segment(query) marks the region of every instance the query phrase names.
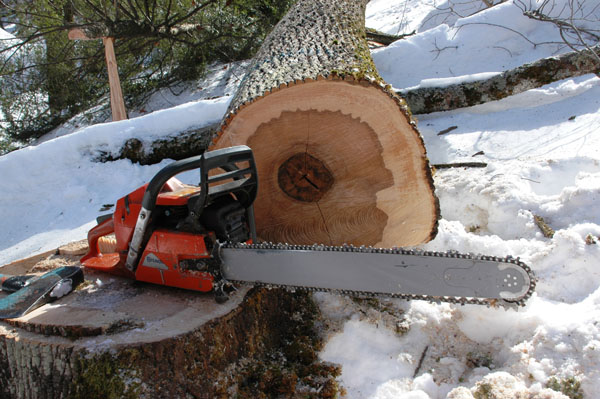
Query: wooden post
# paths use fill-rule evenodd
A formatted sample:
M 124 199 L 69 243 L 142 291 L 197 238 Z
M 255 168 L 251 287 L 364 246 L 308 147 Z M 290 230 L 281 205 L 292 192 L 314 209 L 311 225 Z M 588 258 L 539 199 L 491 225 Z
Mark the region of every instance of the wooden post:
M 103 42 L 105 49 L 105 55 L 108 71 L 110 94 L 110 99 L 112 115 L 112 120 L 115 121 L 127 119 L 127 114 L 124 102 L 120 81 L 118 74 L 118 70 L 116 58 L 114 50 L 114 37 L 102 37 Z M 87 40 L 100 39 L 97 37 L 88 37 L 82 29 L 74 28 L 67 33 L 70 40 Z
M 110 101 L 113 121 L 115 121 L 127 119 L 126 111 L 119 78 L 116 58 L 114 50 L 114 37 L 103 37 L 103 41 L 105 49 L 105 54 L 108 72 L 110 92 Z

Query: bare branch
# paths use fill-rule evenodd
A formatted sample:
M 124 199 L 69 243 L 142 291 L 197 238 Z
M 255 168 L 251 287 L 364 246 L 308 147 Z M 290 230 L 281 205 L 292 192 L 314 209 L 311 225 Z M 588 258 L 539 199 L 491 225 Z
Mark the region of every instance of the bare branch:
M 188 13 L 179 18 L 172 22 L 176 25 L 182 23 L 182 22 L 187 20 L 211 4 L 216 3 L 217 0 L 207 0 L 207 1 L 198 6 L 197 6 Z

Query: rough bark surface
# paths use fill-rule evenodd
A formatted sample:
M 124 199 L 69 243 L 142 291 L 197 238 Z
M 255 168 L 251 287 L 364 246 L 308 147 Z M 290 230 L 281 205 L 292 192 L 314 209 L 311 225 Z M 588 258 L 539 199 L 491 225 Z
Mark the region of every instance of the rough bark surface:
M 406 37 L 414 35 L 416 31 L 406 34 L 398 35 L 394 35 L 381 32 L 371 28 L 366 28 L 366 32 L 367 40 L 375 42 L 385 46 L 389 45 L 398 40 L 400 40 Z
M 510 70 L 486 80 L 452 85 L 445 87 L 435 87 L 418 89 L 400 93 L 406 99 L 413 113 L 422 114 L 444 111 L 473 106 L 500 99 L 545 85 L 559 80 L 591 73 L 600 74 L 600 66 L 592 55 L 590 51 L 600 52 L 600 47 L 596 46 L 591 50 L 567 53 L 559 56 L 544 59 Z
M 343 75 L 347 74 L 372 79 L 381 79 L 373 62 L 365 39 L 364 20 L 366 0 L 353 1 L 349 0 L 338 1 L 322 0 L 299 0 L 268 36 L 256 55 L 242 83 L 229 108 L 230 114 L 245 104 L 251 103 L 270 91 L 295 82 L 310 79 L 316 80 L 337 73 Z
M 100 152 L 94 159 L 99 162 L 107 162 L 122 159 L 126 159 L 145 165 L 156 164 L 167 158 L 171 159 L 178 160 L 198 155 L 205 151 L 209 144 L 212 137 L 219 128 L 219 124 L 212 124 L 201 128 L 187 131 L 174 136 L 156 140 L 150 143 L 145 143 L 139 139 L 133 138 L 126 141 L 119 151 L 115 152 Z
M 424 144 L 404 100 L 394 94 L 379 76 L 371 58 L 365 34 L 364 17 L 366 1 L 299 0 L 265 40 L 234 98 L 210 150 L 246 143 L 253 149 L 258 167 L 260 187 L 255 209 L 258 234 L 262 239 L 300 244 L 322 243 L 385 246 L 415 245 L 430 240 L 437 232 L 439 209 Z
M 308 295 L 246 288 L 234 293 L 226 304 L 216 304 L 212 296 L 168 288 L 137 284 L 119 278 L 86 271 L 86 281 L 81 288 L 52 304 L 46 305 L 19 319 L 0 321 L 0 398 L 167 398 L 184 397 L 207 398 L 294 396 L 323 386 L 320 398 L 335 394 L 338 388 L 334 378 L 340 373 L 336 366 L 320 363 L 316 354 L 320 344 L 314 324 L 319 312 Z M 42 272 L 57 266 L 77 263 L 78 255 L 67 255 L 62 251 L 34 261 L 35 266 L 21 262 L 5 266 L 2 273 Z

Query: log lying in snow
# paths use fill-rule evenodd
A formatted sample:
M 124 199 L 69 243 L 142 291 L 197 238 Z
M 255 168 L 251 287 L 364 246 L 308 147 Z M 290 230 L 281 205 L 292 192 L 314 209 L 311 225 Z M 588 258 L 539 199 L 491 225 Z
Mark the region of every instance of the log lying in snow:
M 119 150 L 113 153 L 109 152 L 98 152 L 94 160 L 100 162 L 108 162 L 123 159 L 128 159 L 133 162 L 143 165 L 149 165 L 158 163 L 167 158 L 177 160 L 195 156 L 202 153 L 207 148 L 214 133 L 219 127 L 218 123 L 205 126 L 197 129 L 193 129 L 181 132 L 175 136 L 161 138 L 151 142 L 144 143 L 140 139 L 134 138 L 128 139 Z M 139 134 L 143 137 L 143 132 Z
M 560 80 L 592 73 L 600 74 L 600 66 L 592 53 L 600 54 L 600 45 L 588 50 L 566 53 L 559 56 L 542 59 L 502 73 L 486 80 L 456 84 L 445 87 L 434 87 L 417 89 L 399 94 L 404 96 L 410 105 L 412 111 L 417 114 L 423 114 L 450 110 L 472 106 L 498 100 Z
M 439 208 L 423 141 L 404 101 L 393 93 L 379 76 L 372 61 L 365 37 L 364 16 L 366 1 L 299 0 L 265 40 L 231 104 L 213 145 L 209 149 L 245 144 L 253 149 L 257 162 L 260 186 L 255 208 L 258 235 L 265 240 L 303 244 L 319 243 L 388 246 L 413 245 L 428 241 L 436 235 Z

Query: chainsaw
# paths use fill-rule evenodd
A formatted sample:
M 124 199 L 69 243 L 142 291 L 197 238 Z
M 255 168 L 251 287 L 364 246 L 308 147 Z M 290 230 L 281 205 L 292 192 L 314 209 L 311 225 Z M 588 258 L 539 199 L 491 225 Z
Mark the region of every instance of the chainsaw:
M 208 152 L 169 164 L 157 173 L 150 182 L 118 200 L 113 214 L 98 217 L 98 225 L 88 232 L 89 252 L 80 260 L 84 267 L 151 283 L 204 292 L 214 291 L 217 302 L 225 301 L 228 293 L 238 284 L 318 291 L 328 291 L 363 297 L 381 296 L 416 300 L 511 307 L 522 306 L 533 293 L 536 281 L 531 269 L 517 258 L 504 258 L 448 252 L 434 252 L 397 248 L 377 248 L 361 246 L 298 245 L 258 242 L 253 207 L 258 191 L 258 174 L 252 151 L 248 146 L 236 146 Z M 195 169 L 199 170 L 199 185 L 184 184 L 174 176 Z

